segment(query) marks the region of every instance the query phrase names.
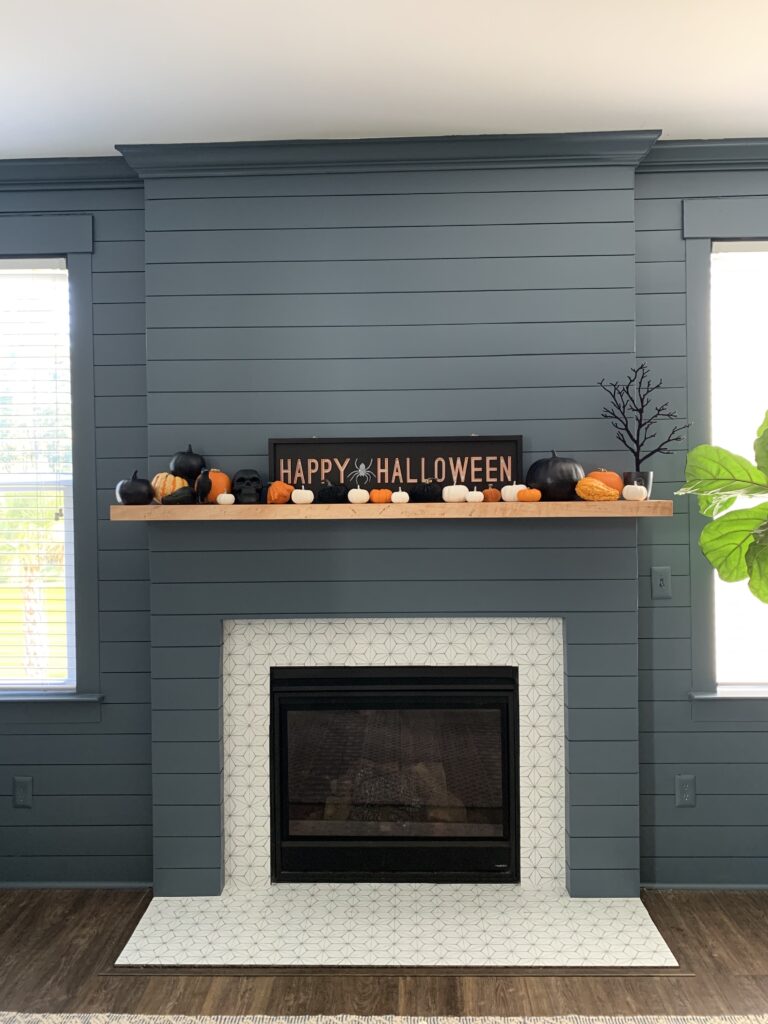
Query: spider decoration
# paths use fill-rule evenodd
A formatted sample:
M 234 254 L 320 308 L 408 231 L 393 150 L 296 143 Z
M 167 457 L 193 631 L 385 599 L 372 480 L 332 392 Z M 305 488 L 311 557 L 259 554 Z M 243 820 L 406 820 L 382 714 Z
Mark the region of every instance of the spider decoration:
M 347 475 L 347 479 L 358 485 L 374 483 L 375 475 L 372 469 L 373 463 L 373 459 L 366 465 L 362 460 L 356 460 L 354 464 L 354 469 Z

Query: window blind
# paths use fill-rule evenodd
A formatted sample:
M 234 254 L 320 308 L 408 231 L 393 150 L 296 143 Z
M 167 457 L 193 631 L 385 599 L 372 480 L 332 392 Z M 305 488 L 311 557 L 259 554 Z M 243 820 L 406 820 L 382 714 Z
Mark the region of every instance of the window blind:
M 74 689 L 75 681 L 74 551 L 72 485 L 72 449 L 68 275 L 65 260 L 0 260 L 0 690 Z

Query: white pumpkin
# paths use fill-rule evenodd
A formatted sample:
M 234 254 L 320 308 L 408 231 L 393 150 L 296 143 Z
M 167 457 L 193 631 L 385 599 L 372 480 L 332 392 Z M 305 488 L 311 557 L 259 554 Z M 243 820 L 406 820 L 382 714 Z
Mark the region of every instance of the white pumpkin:
M 482 492 L 475 487 L 472 491 L 470 491 L 466 494 L 465 501 L 471 503 L 478 503 L 484 501 L 484 497 Z
M 442 491 L 442 498 L 444 502 L 462 502 L 466 501 L 469 490 L 464 484 L 452 484 L 444 487 Z
M 291 501 L 296 504 L 302 504 L 300 505 L 311 504 L 314 500 L 314 493 L 312 490 L 305 488 L 295 488 L 291 493 Z
M 514 482 L 513 484 L 502 487 L 501 492 L 502 501 L 507 502 L 514 502 L 518 501 L 518 495 L 520 491 L 526 489 L 525 485 Z
M 403 488 L 398 488 L 398 490 L 392 494 L 391 502 L 396 504 L 399 503 L 408 503 L 410 500 L 410 496 L 408 492 L 401 489 Z
M 222 493 L 217 496 L 216 500 L 217 504 L 222 505 L 231 505 L 235 503 L 235 495 L 231 493 Z
M 643 501 L 647 499 L 648 495 L 647 488 L 641 484 L 636 483 L 634 484 L 627 484 L 622 491 L 622 496 L 625 500 L 632 501 Z
M 369 491 L 363 488 L 352 488 L 348 493 L 348 499 L 350 503 L 357 504 L 363 504 L 369 502 L 370 498 L 370 494 Z

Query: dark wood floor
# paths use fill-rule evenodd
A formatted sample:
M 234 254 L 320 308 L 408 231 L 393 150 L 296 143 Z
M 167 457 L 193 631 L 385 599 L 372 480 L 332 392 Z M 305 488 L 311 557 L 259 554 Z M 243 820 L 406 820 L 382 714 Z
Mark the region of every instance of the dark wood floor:
M 147 892 L 19 890 L 0 892 L 0 1010 L 64 1012 L 84 1011 L 185 1014 L 304 1014 L 503 1015 L 604 1014 L 728 1014 L 768 1012 L 768 892 L 737 893 L 647 892 L 643 900 L 683 967 L 680 972 L 653 975 L 633 973 L 609 976 L 532 973 L 523 976 L 370 974 L 334 971 L 256 976 L 237 974 L 110 974 L 115 957 L 149 899 Z

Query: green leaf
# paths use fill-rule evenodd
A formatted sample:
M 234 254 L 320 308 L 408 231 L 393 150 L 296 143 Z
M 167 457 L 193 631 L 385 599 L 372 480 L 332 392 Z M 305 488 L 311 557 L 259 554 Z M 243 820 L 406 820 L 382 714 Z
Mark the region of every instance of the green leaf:
M 754 531 L 768 521 L 768 503 L 764 503 L 752 508 L 732 511 L 706 525 L 702 531 L 699 542 L 702 552 L 724 581 L 733 582 L 747 578 L 749 572 L 746 559 L 747 553 L 755 540 Z
M 724 512 L 733 505 L 736 500 L 736 496 L 708 495 L 700 495 L 698 499 L 699 509 L 701 514 L 709 517 L 715 517 Z
M 768 544 L 761 542 L 756 537 L 753 543 L 748 549 L 746 555 L 746 561 L 749 577 L 749 590 L 761 601 L 768 604 Z
M 755 460 L 758 468 L 763 472 L 768 474 L 768 412 L 767 412 L 762 423 L 758 429 L 756 438 L 754 444 Z
M 676 493 L 731 496 L 768 494 L 768 476 L 745 458 L 720 447 L 709 445 L 699 445 L 688 454 L 686 466 L 686 485 Z

